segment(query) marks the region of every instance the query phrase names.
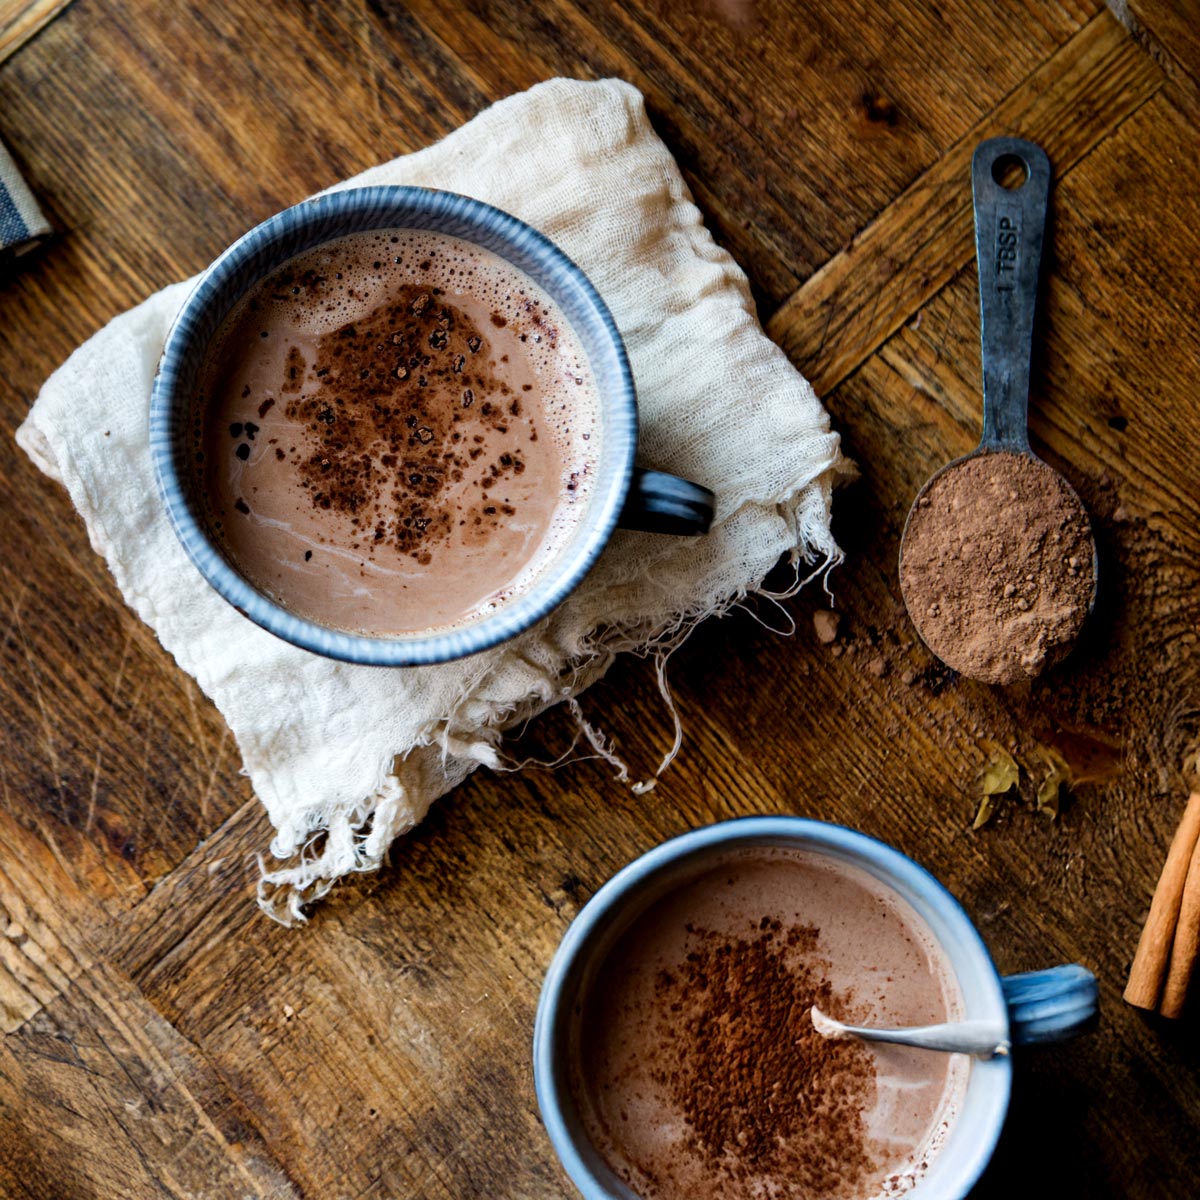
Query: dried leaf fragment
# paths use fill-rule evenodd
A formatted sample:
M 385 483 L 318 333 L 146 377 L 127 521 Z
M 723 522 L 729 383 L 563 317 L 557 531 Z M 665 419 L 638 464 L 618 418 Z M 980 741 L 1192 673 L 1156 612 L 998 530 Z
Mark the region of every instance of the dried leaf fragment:
M 980 789 L 983 795 L 971 828 L 976 830 L 984 826 L 994 816 L 996 799 L 1018 785 L 1019 779 L 1019 767 L 1012 755 L 1000 749 L 985 769 L 980 780 Z
M 1043 756 L 1048 764 L 1048 773 L 1037 789 L 1037 812 L 1046 814 L 1051 820 L 1055 820 L 1059 815 L 1063 787 L 1069 787 L 1072 781 L 1072 774 L 1069 765 L 1063 756 L 1051 748 L 1047 748 Z
M 1019 766 L 1009 752 L 1000 750 L 986 768 L 980 780 L 980 788 L 985 797 L 1003 794 L 1019 784 Z
M 977 830 L 982 827 L 990 820 L 994 813 L 994 797 L 990 794 L 984 796 L 980 803 L 974 820 L 971 828 Z
M 1061 787 L 1066 781 L 1065 776 L 1053 769 L 1037 789 L 1037 811 L 1048 815 L 1051 820 L 1057 819 L 1059 812 Z

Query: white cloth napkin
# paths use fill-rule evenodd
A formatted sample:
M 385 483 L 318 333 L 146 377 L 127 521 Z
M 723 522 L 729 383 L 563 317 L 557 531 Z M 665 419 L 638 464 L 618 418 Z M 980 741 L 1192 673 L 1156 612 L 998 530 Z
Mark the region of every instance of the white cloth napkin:
M 237 740 L 247 772 L 277 831 L 259 889 L 259 903 L 272 917 L 291 924 L 342 875 L 377 868 L 391 842 L 479 764 L 499 766 L 501 732 L 560 701 L 570 701 L 584 732 L 603 746 L 603 738 L 583 721 L 573 697 L 604 673 L 618 650 L 672 647 L 703 616 L 722 612 L 754 590 L 783 554 L 825 567 L 841 558 L 830 531 L 831 488 L 840 460 L 839 441 L 812 389 L 761 331 L 744 274 L 708 233 L 669 152 L 651 129 L 639 91 L 620 81 L 582 82 L 556 79 L 497 103 L 441 142 L 337 185 L 417 184 L 462 192 L 508 210 L 546 233 L 586 271 L 611 309 L 628 347 L 641 401 L 640 463 L 705 483 L 717 492 L 717 520 L 710 534 L 697 540 L 618 531 L 583 585 L 545 621 L 509 643 L 459 662 L 421 668 L 381 669 L 336 663 L 290 646 L 248 622 L 211 591 L 184 555 L 159 504 L 148 451 L 148 404 L 157 358 L 190 284 L 169 286 L 97 333 L 48 380 L 16 438 L 43 471 L 66 486 L 125 598 L 220 709 Z

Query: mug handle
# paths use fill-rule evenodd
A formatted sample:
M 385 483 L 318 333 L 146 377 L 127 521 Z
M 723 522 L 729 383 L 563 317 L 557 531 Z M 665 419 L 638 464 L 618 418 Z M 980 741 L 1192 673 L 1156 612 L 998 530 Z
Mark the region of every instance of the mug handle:
M 657 533 L 695 536 L 707 533 L 713 520 L 715 497 L 712 491 L 697 484 L 666 473 L 635 467 L 623 509 L 618 520 L 618 528 Z
M 1032 1045 L 1062 1041 L 1078 1035 L 1094 1024 L 1098 1014 L 1098 985 L 1095 975 L 1080 964 L 1069 964 L 1042 970 L 1001 977 L 1001 983 L 1009 1014 L 1011 1043 L 1015 1046 Z

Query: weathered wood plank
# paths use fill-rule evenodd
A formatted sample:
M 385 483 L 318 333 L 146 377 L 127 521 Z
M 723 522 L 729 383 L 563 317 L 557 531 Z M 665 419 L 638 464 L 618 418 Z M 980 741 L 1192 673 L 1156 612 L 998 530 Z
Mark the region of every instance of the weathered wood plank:
M 464 64 L 488 95 L 499 96 L 560 72 L 587 77 L 617 73 L 644 90 L 657 125 L 667 138 L 714 232 L 746 268 L 767 311 L 785 298 L 899 191 L 1096 12 L 1095 3 L 992 7 L 890 4 L 883 20 L 864 8 L 845 13 L 792 4 L 608 5 L 587 0 L 560 0 L 550 5 L 472 3 L 462 8 L 418 0 L 409 8 Z M 965 87 L 951 81 L 954 73 L 911 71 L 899 46 L 944 45 L 947 59 L 963 62 Z M 844 36 L 848 24 L 860 34 Z
M 485 809 L 464 814 L 457 803 L 399 848 L 393 873 L 340 890 L 334 905 L 320 909 L 301 936 L 249 914 L 244 874 L 246 831 L 262 822 L 247 810 L 182 867 L 120 929 L 113 950 L 154 1005 L 212 1062 L 305 1195 L 429 1197 L 562 1195 L 562 1189 L 533 1105 L 528 1045 L 541 970 L 575 907 L 582 884 L 560 889 L 570 830 L 555 794 L 530 828 L 514 821 L 510 832 L 524 839 L 521 854 Z M 466 827 L 448 844 L 441 837 L 466 815 Z M 216 972 L 224 978 L 221 988 L 199 986 Z
M 17 824 L 10 812 L 0 809 L 0 842 L 6 849 L 0 865 L 0 1033 L 16 1028 L 64 990 L 87 964 L 89 955 L 83 925 L 95 911 L 95 902 L 84 896 L 64 863 Z
M 11 56 L 26 42 L 34 36 L 69 4 L 72 0 L 1 0 L 0 5 L 0 63 Z
M 991 113 L 981 121 L 787 301 L 770 320 L 767 328 L 823 396 L 854 370 L 974 256 L 969 173 L 970 156 L 980 140 L 1003 133 L 1037 140 L 1048 152 L 1058 179 L 1161 87 L 1162 73 L 1131 41 L 1108 13 L 1096 17 Z
M 192 1047 L 143 1001 L 126 977 L 105 966 L 80 976 L 67 991 L 19 1030 L 0 1040 L 0 1195 L 46 1200 L 145 1200 L 154 1196 L 188 1200 L 240 1197 L 249 1200 L 297 1200 L 299 1194 L 223 1085 Z
M 52 857 L 101 905 L 119 910 L 138 900 L 152 880 L 174 866 L 231 801 L 237 801 L 236 755 L 227 731 L 190 679 L 180 674 L 147 630 L 121 604 L 112 583 L 95 560 L 76 517 L 61 514 L 62 525 L 29 521 L 27 499 L 47 487 L 9 437 L 0 442 L 0 506 L 15 516 L 6 527 L 6 563 L 0 566 L 5 629 L 0 635 L 0 699 L 5 711 L 0 762 L 4 809 L 19 825 L 38 831 L 49 864 Z M 66 500 L 54 494 L 52 507 L 66 507 Z M 39 563 L 32 576 L 21 564 Z
M 1185 105 L 1193 121 L 1200 119 L 1200 8 L 1191 0 L 1108 0 L 1110 9 L 1148 53 L 1156 59 L 1177 85 L 1179 92 L 1186 98 Z

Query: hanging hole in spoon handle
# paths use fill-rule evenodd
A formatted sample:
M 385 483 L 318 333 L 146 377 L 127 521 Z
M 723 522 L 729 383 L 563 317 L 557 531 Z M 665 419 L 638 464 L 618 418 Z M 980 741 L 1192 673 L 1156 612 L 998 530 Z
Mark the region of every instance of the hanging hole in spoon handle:
M 1030 453 L 1027 422 L 1032 336 L 1051 174 L 1047 154 L 1035 143 L 1002 136 L 980 143 L 972 157 L 972 182 L 980 298 L 984 404 L 981 449 Z

